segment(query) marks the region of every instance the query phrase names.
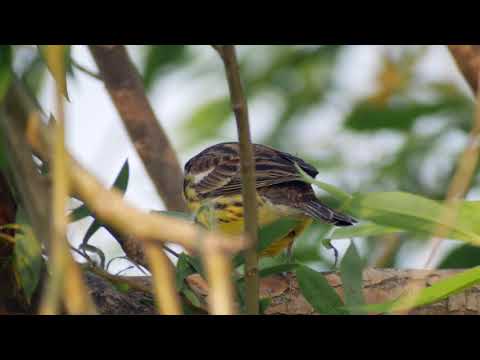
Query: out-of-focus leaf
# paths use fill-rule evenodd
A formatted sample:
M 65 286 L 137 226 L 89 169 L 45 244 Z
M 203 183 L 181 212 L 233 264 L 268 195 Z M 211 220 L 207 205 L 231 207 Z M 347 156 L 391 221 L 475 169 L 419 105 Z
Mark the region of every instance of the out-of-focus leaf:
M 344 239 L 358 237 L 378 236 L 383 235 L 395 233 L 403 232 L 404 230 L 392 227 L 385 226 L 379 225 L 372 223 L 366 223 L 353 226 L 336 228 L 331 238 L 332 240 L 339 239 Z
M 188 254 L 182 253 L 179 257 L 177 262 L 176 269 L 176 285 L 177 291 L 181 291 L 186 287 L 185 282 L 186 277 L 196 272 L 195 271 L 195 270 L 189 262 L 188 258 Z
M 121 169 L 114 182 L 113 187 L 119 190 L 123 193 L 125 192 L 128 186 L 129 180 L 129 166 L 128 159 L 126 159 Z
M 100 261 L 100 267 L 103 269 L 105 269 L 106 259 L 106 257 L 103 251 L 99 248 L 92 245 L 86 244 L 81 244 L 80 246 L 80 250 L 91 252 L 95 254 L 99 257 Z M 134 267 L 132 266 L 128 268 L 130 269 Z
M 469 268 L 480 265 L 480 247 L 470 245 L 466 244 L 456 248 L 447 254 L 437 267 L 437 268 L 442 269 L 462 269 Z
M 153 210 L 150 212 L 154 213 L 158 213 L 157 214 L 169 216 L 188 221 L 193 221 L 193 214 L 183 212 L 175 211 L 157 210 Z
M 373 193 L 354 194 L 353 198 L 345 204 L 345 208 L 352 214 L 358 218 L 372 221 L 381 225 L 394 227 L 422 233 L 431 233 L 439 227 L 446 229 L 449 237 L 480 245 L 480 202 L 464 202 L 459 212 L 457 220 L 452 224 L 440 223 L 444 218 L 444 212 L 448 207 L 435 201 L 414 194 L 399 192 L 371 192 Z
M 197 108 L 193 114 L 182 124 L 181 131 L 186 137 L 184 146 L 192 147 L 199 144 L 204 141 L 217 137 L 222 127 L 226 122 L 232 113 L 229 99 L 226 97 L 222 97 L 211 101 Z
M 260 299 L 259 304 L 259 314 L 263 315 L 267 309 L 270 305 L 272 301 L 272 299 L 270 298 L 263 298 L 265 299 Z
M 363 290 L 363 282 L 362 278 L 363 270 L 363 262 L 358 253 L 353 241 L 352 241 L 340 264 L 340 271 L 344 293 L 345 302 L 347 306 L 360 306 L 364 304 Z M 355 311 L 351 314 L 362 314 L 362 311 Z
M 276 265 L 264 268 L 259 271 L 259 277 L 261 278 L 266 277 L 277 274 L 287 272 L 294 270 L 298 267 L 298 263 L 291 263 L 289 264 L 284 264 Z M 244 275 L 243 275 L 238 278 L 238 281 L 243 281 L 244 279 Z
M 317 262 L 325 260 L 322 256 L 320 250 L 322 242 L 329 233 L 331 229 L 329 225 L 315 221 L 295 240 L 293 251 L 293 256 L 295 261 L 303 263 L 312 262 Z
M 21 80 L 27 84 L 27 88 L 31 90 L 35 98 L 37 98 L 44 82 L 45 76 L 47 72 L 47 68 L 41 55 L 38 53 L 21 75 Z M 37 99 L 31 99 L 35 101 Z M 38 103 L 38 101 L 35 102 Z
M 441 113 L 453 113 L 460 109 L 465 107 L 467 100 L 463 97 L 452 97 L 439 100 L 433 103 L 424 103 L 406 102 L 402 104 L 393 103 L 386 106 L 376 104 L 368 101 L 357 104 L 345 121 L 345 126 L 353 130 L 360 131 L 370 131 L 386 129 L 408 131 L 419 117 Z
M 264 226 L 259 230 L 258 237 L 257 251 L 260 252 L 264 250 L 270 246 L 274 242 L 283 238 L 298 225 L 299 221 L 298 220 L 285 218 L 274 222 L 274 223 Z M 234 257 L 233 262 L 234 269 L 244 263 L 244 255 L 239 254 Z
M 17 273 L 20 285 L 24 292 L 26 298 L 29 302 L 39 282 L 42 265 L 41 248 L 40 244 L 36 238 L 30 226 L 22 223 L 22 230 L 16 232 L 15 236 L 14 259 L 14 268 Z
M 345 308 L 340 298 L 334 289 L 330 285 L 322 274 L 311 269 L 303 265 L 299 265 L 296 270 L 296 276 L 302 293 L 306 299 L 318 313 L 328 315 L 341 315 L 348 314 L 348 312 Z
M 90 239 L 102 226 L 101 222 L 96 219 L 95 219 L 86 232 L 80 246 L 81 248 L 85 248 L 88 244 L 88 242 Z
M 150 90 L 155 80 L 165 72 L 174 66 L 178 66 L 183 64 L 187 58 L 188 53 L 186 45 L 150 45 L 147 49 L 147 53 L 145 59 L 145 65 L 143 75 L 144 84 L 146 89 Z
M 341 201 L 346 201 L 352 198 L 352 195 L 351 195 L 340 189 L 334 186 L 318 180 L 316 180 L 303 171 L 296 163 L 295 166 L 301 175 L 304 181 L 311 184 L 315 185 L 322 189 Z
M 128 159 L 126 159 L 112 186 L 118 190 L 122 193 L 126 191 L 129 181 L 129 166 Z M 72 223 L 83 219 L 89 216 L 93 216 L 92 212 L 88 208 L 85 204 L 84 204 L 74 209 L 69 215 L 70 219 Z
M 419 292 L 415 294 L 404 295 L 393 301 L 386 302 L 381 304 L 369 304 L 359 307 L 359 309 L 372 313 L 384 313 L 401 311 L 405 311 L 422 306 L 438 302 L 450 296 L 460 292 L 480 282 L 480 267 L 476 267 L 471 269 L 438 281 L 431 286 L 423 289 Z
M 69 100 L 67 86 L 67 82 L 66 77 L 70 62 L 70 49 L 68 45 L 38 45 L 39 51 L 56 83 L 59 90 L 66 99 Z M 59 61 L 60 57 L 63 61 Z
M 69 215 L 70 220 L 72 223 L 80 220 L 85 218 L 89 216 L 91 216 L 91 211 L 87 208 L 85 204 L 82 205 L 74 209 Z
M 12 74 L 11 66 L 12 56 L 12 51 L 10 45 L 0 45 L 0 103 L 2 102 L 3 98 L 7 91 L 11 80 Z

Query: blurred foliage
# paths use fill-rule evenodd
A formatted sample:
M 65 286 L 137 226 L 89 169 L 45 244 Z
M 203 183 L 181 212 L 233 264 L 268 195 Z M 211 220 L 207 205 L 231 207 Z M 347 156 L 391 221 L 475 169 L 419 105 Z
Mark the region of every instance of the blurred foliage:
M 345 65 L 358 66 L 349 56 L 353 46 L 331 45 L 286 46 L 239 46 L 238 51 L 242 78 L 250 106 L 250 118 L 253 125 L 260 125 L 264 120 L 256 116 L 255 104 L 266 103 L 272 115 L 256 141 L 300 156 L 319 169 L 319 196 L 325 203 L 354 215 L 362 222 L 354 227 L 336 229 L 332 235 L 328 226 L 316 223 L 298 238 L 293 249 L 293 264 L 287 264 L 285 253 L 273 259 L 262 259 L 260 265 L 261 274 L 268 274 L 295 269 L 304 295 L 316 309 L 328 313 L 357 313 L 362 302 L 357 274 L 363 266 L 373 265 L 384 248 L 385 240 L 394 235 L 398 238 L 384 262 L 395 268 L 406 263 L 407 250 L 424 242 L 441 222 L 442 203 L 435 201 L 444 199 L 460 151 L 465 146 L 473 118 L 474 104 L 471 97 L 450 80 L 432 79 L 422 76 L 422 63 L 428 53 L 428 46 L 377 46 L 376 63 L 369 90 L 348 92 L 344 84 Z M 187 73 L 189 81 L 203 87 L 199 99 L 185 105 L 185 118 L 176 125 L 182 152 L 193 153 L 210 143 L 236 140 L 224 70 L 216 52 L 206 46 L 168 45 L 139 46 L 142 57 L 139 66 L 147 91 L 152 91 L 167 75 Z M 467 201 L 462 204 L 458 220 L 449 230 L 451 238 L 471 243 L 455 248 L 445 255 L 439 267 L 466 268 L 480 264 L 480 251 L 471 245 L 480 243 L 479 201 Z M 332 267 L 333 252 L 328 250 L 325 241 L 331 241 L 334 246 L 347 238 L 356 239 L 348 248 L 340 264 L 343 281 L 349 286 L 346 308 L 318 271 Z M 39 95 L 49 66 L 41 46 L 26 58 L 17 72 L 35 95 Z M 177 286 L 192 305 L 196 307 L 198 299 L 184 286 L 184 278 L 193 272 L 202 270 L 199 260 L 181 253 L 177 268 Z M 456 283 L 441 284 L 424 294 L 419 301 L 428 302 L 433 298 L 457 291 L 460 287 L 477 281 L 478 273 L 467 273 Z M 0 46 L 0 97 L 10 77 L 11 47 Z M 76 71 L 70 47 L 66 47 L 67 66 L 65 73 L 52 75 L 67 93 L 67 81 Z M 262 230 L 263 246 L 290 230 L 288 221 Z M 95 248 L 86 248 L 90 236 L 103 225 L 95 220 L 85 235 L 84 250 L 96 252 Z M 75 221 L 93 214 L 83 205 L 71 214 Z M 479 190 L 480 178 L 476 173 L 472 185 L 473 193 Z M 242 294 L 241 273 L 237 283 L 237 293 Z M 359 161 L 359 154 L 369 154 L 368 160 Z M 237 267 L 244 260 L 239 256 L 235 260 Z M 186 215 L 170 213 L 180 218 Z M 396 146 L 388 143 L 394 138 Z M 20 47 L 13 47 L 15 55 Z M 359 66 L 354 72 L 363 72 Z
M 299 155 L 316 166 L 321 174 L 325 173 L 338 179 L 336 185 L 348 191 L 368 192 L 377 191 L 398 191 L 420 195 L 427 201 L 444 199 L 459 151 L 463 146 L 453 146 L 450 137 L 454 134 L 459 138 L 463 134 L 465 140 L 472 123 L 474 104 L 471 97 L 451 81 L 436 79 L 424 79 L 420 70 L 429 46 L 390 46 L 378 47 L 378 64 L 372 89 L 359 96 L 346 96 L 334 97 L 344 92 L 338 79 L 338 68 L 352 47 L 340 45 L 312 45 L 308 46 L 239 46 L 241 72 L 250 105 L 266 97 L 274 100 L 272 111 L 275 115 L 273 122 L 257 141 Z M 209 60 L 199 66 L 195 60 L 196 46 L 180 47 L 150 46 L 147 50 L 144 75 L 147 87 L 151 88 L 152 74 L 164 74 L 165 67 L 191 71 L 196 82 L 217 83 L 225 89 L 224 94 L 215 92 L 197 105 L 177 128 L 182 134 L 183 148 L 186 152 L 212 142 L 233 140 L 226 129 L 232 118 L 223 68 L 216 52 L 210 49 Z M 321 134 L 311 134 L 312 138 L 318 138 L 318 151 L 311 142 L 303 144 L 298 134 L 311 124 L 312 113 L 327 107 L 334 107 L 343 115 L 337 134 L 368 143 L 368 139 L 395 136 L 399 145 L 386 155 L 360 168 L 350 160 L 344 146 L 346 140 L 330 140 L 327 147 L 321 142 L 326 140 Z M 395 252 L 390 255 L 391 267 L 405 261 L 397 256 L 408 244 L 428 240 L 428 234 L 421 232 L 417 225 L 431 231 L 433 225 L 421 220 L 419 224 L 404 215 L 391 214 L 388 221 L 362 223 L 354 229 L 338 229 L 333 238 L 352 236 L 362 239 L 361 247 L 365 252 L 365 262 L 372 265 L 383 246 L 383 237 L 392 233 L 399 233 L 400 239 Z M 331 266 L 331 255 L 322 251 L 321 243 L 325 229 L 315 225 L 297 240 L 294 249 L 294 258 L 299 261 L 324 268 Z M 331 206 L 339 207 L 342 202 L 329 195 L 320 192 L 321 199 Z M 411 198 L 407 202 L 415 220 L 421 208 L 415 207 L 417 199 Z M 366 198 L 360 195 L 355 199 L 362 202 L 360 215 L 364 220 Z M 262 260 L 265 266 L 280 263 L 284 260 L 281 255 L 278 259 Z M 478 189 L 480 178 L 476 175 L 471 188 Z M 466 266 L 472 262 L 465 257 L 465 261 L 458 261 L 458 266 Z M 410 233 L 398 229 L 398 225 L 410 227 Z M 250 113 L 252 123 L 263 120 L 254 118 L 251 106 Z M 400 204 L 404 201 L 395 198 L 387 200 Z M 433 209 L 427 206 L 422 213 L 426 214 Z M 352 182 L 352 174 L 360 175 Z

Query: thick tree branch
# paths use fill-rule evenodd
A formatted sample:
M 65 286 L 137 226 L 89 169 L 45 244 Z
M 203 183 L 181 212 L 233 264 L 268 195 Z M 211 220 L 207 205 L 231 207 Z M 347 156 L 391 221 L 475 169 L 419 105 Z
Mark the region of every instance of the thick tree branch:
M 132 63 L 124 46 L 120 45 L 90 45 L 90 50 L 96 62 L 105 85 L 139 155 L 158 192 L 169 210 L 184 211 L 185 205 L 182 195 L 182 182 L 183 174 L 176 155 L 165 132 L 160 125 L 146 96 L 142 80 L 135 67 Z
M 363 291 L 367 303 L 380 303 L 397 298 L 414 282 L 420 282 L 425 286 L 429 286 L 437 281 L 461 272 L 463 270 L 437 270 L 433 271 L 419 270 L 370 269 L 365 270 L 363 274 Z M 115 285 L 103 277 L 87 272 L 86 276 L 87 282 L 92 290 L 92 295 L 100 313 L 105 314 L 155 314 L 155 308 L 151 294 L 141 291 L 136 287 L 131 287 L 131 291 L 125 292 L 116 291 L 117 284 Z M 265 313 L 269 315 L 307 315 L 316 314 L 312 308 L 299 291 L 297 282 L 293 274 L 291 279 L 280 276 L 273 276 L 260 280 L 260 298 L 271 297 L 271 305 L 267 308 Z M 480 314 L 480 285 L 476 285 L 464 291 L 439 302 L 421 307 L 410 311 L 409 314 L 435 315 L 445 315 Z M 192 275 L 187 278 L 187 283 L 196 294 L 208 300 L 208 287 L 205 281 L 197 275 Z M 343 298 L 343 291 L 340 273 L 326 273 L 326 279 L 336 290 L 339 296 Z M 139 284 L 140 288 L 151 288 L 150 277 L 128 277 L 128 280 Z
M 478 88 L 480 69 L 480 45 L 447 45 L 455 61 L 466 80 L 472 90 L 475 95 Z

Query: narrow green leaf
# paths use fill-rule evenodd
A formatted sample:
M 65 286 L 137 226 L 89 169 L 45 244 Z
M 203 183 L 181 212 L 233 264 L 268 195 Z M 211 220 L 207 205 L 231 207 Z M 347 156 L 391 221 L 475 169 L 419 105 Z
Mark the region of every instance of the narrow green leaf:
M 188 147 L 192 147 L 210 139 L 214 138 L 218 136 L 222 128 L 232 113 L 229 98 L 225 97 L 221 97 L 198 107 L 192 115 L 187 119 L 183 123 L 180 130 L 181 133 L 186 135 L 185 141 L 183 146 Z
M 11 61 L 12 63 L 12 51 L 10 45 L 0 45 L 0 104 L 8 89 L 12 76 Z
M 270 298 L 259 299 L 259 312 L 261 315 L 265 314 L 265 312 L 270 305 L 272 301 L 272 299 Z
M 414 102 L 396 103 L 388 104 L 384 106 L 375 104 L 369 101 L 361 102 L 354 108 L 345 121 L 345 126 L 356 131 L 374 131 L 386 129 L 394 130 L 407 131 L 415 124 L 416 120 L 423 116 L 432 115 L 442 112 L 446 112 L 453 113 L 457 112 L 466 106 L 470 100 L 466 97 L 457 95 L 442 98 L 432 103 L 422 103 Z
M 361 307 L 361 309 L 370 313 L 384 313 L 400 311 L 407 311 L 411 309 L 435 303 L 449 297 L 450 296 L 459 293 L 468 288 L 480 283 L 480 267 L 476 267 L 438 281 L 431 286 L 423 289 L 418 294 L 411 294 L 399 297 L 398 299 L 380 304 L 369 304 Z
M 264 250 L 270 246 L 274 242 L 283 238 L 299 224 L 299 220 L 293 219 L 286 218 L 275 221 L 271 224 L 261 227 L 258 234 L 258 238 L 257 251 L 260 252 Z M 234 268 L 238 267 L 244 263 L 244 256 L 241 254 L 234 256 L 233 263 Z
M 461 246 L 454 249 L 447 254 L 437 267 L 439 269 L 463 269 L 475 267 L 480 265 L 480 247 L 479 247 L 466 244 Z
M 384 226 L 372 223 L 366 223 L 353 226 L 346 227 L 336 228 L 331 238 L 332 240 L 339 239 L 344 239 L 358 237 L 378 236 L 383 235 L 395 233 L 403 232 L 404 230 L 397 228 Z
M 195 270 L 189 262 L 188 258 L 188 254 L 182 253 L 179 257 L 177 262 L 176 269 L 176 285 L 177 291 L 181 291 L 186 287 L 185 282 L 186 277 L 187 277 L 195 272 Z
M 116 188 L 118 190 L 122 193 L 126 193 L 125 192 L 128 186 L 129 180 L 129 166 L 128 159 L 126 159 L 120 171 L 116 177 L 112 186 L 112 188 Z M 89 216 L 94 216 L 85 204 L 84 204 L 74 209 L 69 215 L 71 223 L 81 220 Z
M 413 194 L 401 192 L 372 192 L 374 193 L 354 194 L 352 199 L 345 204 L 345 208 L 355 217 L 371 221 L 384 226 L 388 226 L 408 230 L 419 233 L 425 233 L 430 234 L 439 228 L 446 230 L 449 237 L 480 245 L 480 203 L 472 202 L 462 202 L 457 220 L 453 224 L 441 223 L 444 218 L 443 214 L 447 209 L 447 207 L 438 202 Z
M 16 232 L 15 236 L 14 259 L 14 268 L 18 275 L 20 284 L 28 301 L 30 302 L 32 296 L 39 283 L 41 270 L 42 266 L 41 247 L 30 226 L 22 223 L 22 230 Z
M 291 263 L 289 264 L 284 264 L 276 265 L 264 268 L 259 271 L 259 277 L 262 278 L 281 273 L 288 272 L 295 270 L 300 265 L 295 263 Z M 244 281 L 244 275 L 243 275 L 239 277 L 237 281 Z
M 76 208 L 69 214 L 70 222 L 72 223 L 83 219 L 89 216 L 91 216 L 91 212 L 87 207 L 85 204 L 82 205 Z
M 81 243 L 80 248 L 86 249 L 87 246 L 90 239 L 102 226 L 101 222 L 96 219 L 95 219 L 89 227 L 86 232 L 83 238 Z
M 151 213 L 157 213 L 163 215 L 174 217 L 180 219 L 189 221 L 193 221 L 193 215 L 189 213 L 187 213 L 176 211 L 156 210 L 152 210 Z
M 327 192 L 339 200 L 343 202 L 351 199 L 352 195 L 334 186 L 318 180 L 316 180 L 310 176 L 305 172 L 295 163 L 295 166 L 301 175 L 304 181 L 310 184 L 318 186 L 321 189 Z
M 184 287 L 182 291 L 182 292 L 185 296 L 190 302 L 194 307 L 201 308 L 201 303 L 197 296 L 192 290 L 187 287 Z
M 147 90 L 151 90 L 156 79 L 171 68 L 183 64 L 187 58 L 188 53 L 186 45 L 149 45 L 147 49 L 147 53 L 145 57 L 145 64 L 143 74 L 144 85 Z
M 362 277 L 363 269 L 363 262 L 358 253 L 353 241 L 352 241 L 340 264 L 340 271 L 344 293 L 345 302 L 347 306 L 360 306 L 364 304 L 363 290 L 363 281 Z M 362 311 L 355 311 L 351 314 L 362 314 Z
M 334 289 L 330 285 L 322 274 L 311 269 L 303 265 L 299 265 L 296 270 L 296 276 L 302 293 L 306 299 L 318 313 L 328 315 L 341 315 L 348 314 L 348 310 L 346 310 L 340 298 Z
M 128 186 L 129 180 L 129 166 L 128 159 L 126 159 L 123 165 L 114 182 L 113 187 L 119 190 L 123 193 L 125 192 Z

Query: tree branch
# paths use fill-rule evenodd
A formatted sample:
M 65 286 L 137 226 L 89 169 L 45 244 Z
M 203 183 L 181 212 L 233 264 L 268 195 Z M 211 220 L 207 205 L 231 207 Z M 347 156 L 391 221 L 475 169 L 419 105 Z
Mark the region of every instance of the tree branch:
M 165 132 L 160 125 L 146 96 L 142 80 L 136 69 L 129 58 L 125 47 L 121 45 L 90 45 L 90 50 L 96 62 L 105 85 L 116 108 L 142 161 L 158 192 L 169 210 L 184 211 L 185 205 L 182 195 L 182 182 L 183 174 L 176 155 Z
M 140 287 L 133 287 L 127 292 L 119 292 L 109 280 L 87 271 L 85 275 L 87 283 L 92 290 L 92 296 L 97 306 L 98 311 L 103 314 L 155 314 L 155 309 L 151 294 L 139 290 L 139 288 L 151 288 L 150 277 L 124 277 L 130 281 L 138 283 Z M 437 281 L 461 272 L 463 270 L 437 270 L 433 271 L 421 270 L 376 269 L 370 268 L 363 271 L 363 291 L 367 303 L 382 303 L 396 298 L 406 291 L 413 282 L 422 282 L 424 286 L 429 286 Z M 296 279 L 292 274 L 288 278 L 281 276 L 272 276 L 262 279 L 260 283 L 260 298 L 271 297 L 271 303 L 264 313 L 268 315 L 307 315 L 316 314 L 311 306 L 300 293 Z M 448 298 L 433 304 L 427 305 L 410 311 L 409 314 L 435 315 L 449 315 L 480 314 L 480 285 L 476 285 Z M 196 294 L 208 302 L 208 287 L 206 282 L 196 273 L 187 278 L 187 283 Z M 325 275 L 330 285 L 334 287 L 338 294 L 343 300 L 343 291 L 341 277 L 337 271 Z
M 449 49 L 457 65 L 464 76 L 467 82 L 475 95 L 478 88 L 480 69 L 480 45 L 448 45 L 448 49 Z
M 257 213 L 257 203 L 255 183 L 255 167 L 248 115 L 248 107 L 241 80 L 235 49 L 233 45 L 224 45 L 222 46 L 213 46 L 220 55 L 224 63 L 226 73 L 229 87 L 232 107 L 235 114 L 240 147 L 240 158 L 244 215 L 245 221 L 244 230 L 246 235 L 251 241 L 251 246 L 246 250 L 245 258 L 246 309 L 248 314 L 258 314 L 259 310 L 258 298 L 259 290 L 258 267 L 258 255 L 256 249 L 258 240 L 257 237 L 258 226 Z

